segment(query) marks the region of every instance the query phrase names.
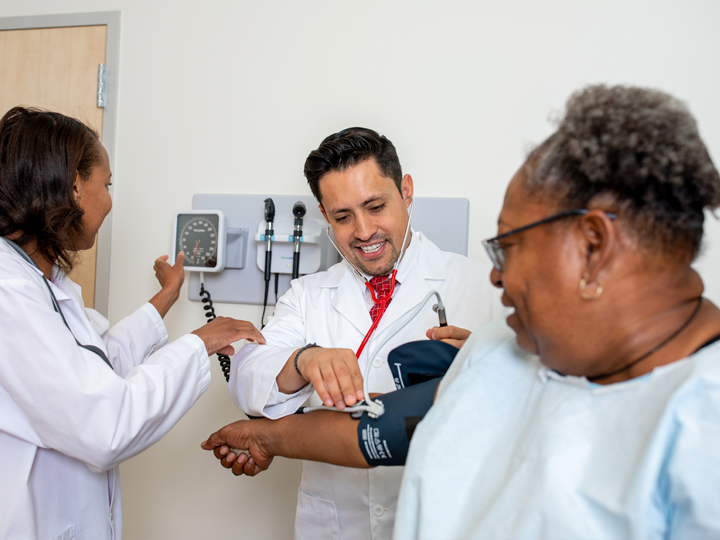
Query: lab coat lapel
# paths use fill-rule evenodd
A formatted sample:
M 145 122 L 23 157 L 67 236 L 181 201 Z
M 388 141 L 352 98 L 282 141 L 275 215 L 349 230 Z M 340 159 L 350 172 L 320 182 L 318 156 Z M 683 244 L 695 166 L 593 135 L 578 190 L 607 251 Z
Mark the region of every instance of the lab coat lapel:
M 447 269 L 447 256 L 421 233 L 413 231 L 413 241 L 419 241 L 419 249 L 416 262 L 406 261 L 412 265 L 410 270 L 403 278 L 386 312 L 379 324 L 374 336 L 379 336 L 396 321 L 419 304 L 428 293 L 436 286 L 432 283 L 446 279 Z M 334 309 L 345 318 L 363 335 L 368 331 L 372 323 L 364 298 L 364 286 L 354 274 L 345 261 L 332 268 L 322 287 L 337 288 L 331 302 Z M 432 304 L 432 299 L 427 302 L 429 310 Z
M 85 345 L 92 345 L 98 347 L 106 353 L 106 347 L 102 339 L 99 339 L 96 334 L 102 334 L 98 329 L 93 329 L 91 322 L 86 313 L 78 313 L 77 306 L 83 305 L 82 291 L 80 286 L 58 271 L 58 274 L 54 275 L 50 285 L 66 320 L 71 324 L 73 334 L 75 338 Z
M 336 275 L 330 276 L 323 285 L 325 287 L 333 287 L 337 282 L 337 289 L 332 298 L 331 304 L 335 310 L 352 324 L 361 334 L 365 334 L 369 329 L 372 323 L 369 312 L 366 307 L 364 296 L 363 285 L 357 277 L 348 268 L 346 263 L 342 263 L 337 270 L 345 270 L 341 276 Z

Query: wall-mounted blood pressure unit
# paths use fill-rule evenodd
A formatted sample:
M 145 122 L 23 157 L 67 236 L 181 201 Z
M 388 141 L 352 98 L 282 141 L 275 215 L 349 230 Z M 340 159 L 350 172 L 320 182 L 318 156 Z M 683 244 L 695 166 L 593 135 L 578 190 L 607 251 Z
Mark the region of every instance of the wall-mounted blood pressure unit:
M 225 265 L 227 242 L 227 229 L 224 213 L 217 210 L 204 210 L 202 211 L 181 211 L 176 214 L 174 226 L 174 237 L 173 262 L 181 251 L 185 254 L 184 269 L 200 273 L 200 282 L 199 295 L 203 303 L 207 322 L 214 320 L 216 316 L 210 294 L 204 287 L 204 272 L 215 273 L 222 271 Z M 230 365 L 230 357 L 224 354 L 217 354 L 225 378 L 229 381 Z
M 216 210 L 205 210 L 201 211 L 181 211 L 176 214 L 174 226 L 174 241 L 173 262 L 181 250 L 185 255 L 184 266 L 186 270 L 202 272 L 221 272 L 225 266 L 227 239 L 226 221 L 223 212 Z
M 188 292 L 190 300 L 201 301 L 200 288 L 200 273 L 204 273 L 204 285 L 212 291 L 214 300 L 229 303 L 264 305 L 265 276 L 267 252 L 267 230 L 266 199 L 271 198 L 275 208 L 273 224 L 271 268 L 273 275 L 267 306 L 275 304 L 275 284 L 277 278 L 279 298 L 289 289 L 294 274 L 303 275 L 325 270 L 341 260 L 325 233 L 327 224 L 313 195 L 273 195 L 209 194 L 197 193 L 193 197 L 191 210 L 177 212 L 174 221 L 174 256 L 181 250 L 186 254 L 185 267 L 193 272 L 188 276 Z M 443 250 L 468 255 L 469 200 L 465 199 L 416 197 L 412 228 L 421 231 Z M 297 212 L 303 205 L 307 212 L 302 216 Z M 303 220 L 300 231 L 297 222 L 301 216 Z

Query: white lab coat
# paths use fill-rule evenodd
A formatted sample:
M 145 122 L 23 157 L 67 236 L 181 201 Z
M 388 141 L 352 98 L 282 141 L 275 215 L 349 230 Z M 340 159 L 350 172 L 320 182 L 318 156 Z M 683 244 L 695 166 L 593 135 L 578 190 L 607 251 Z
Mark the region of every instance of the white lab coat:
M 293 281 L 291 289 L 279 301 L 274 314 L 263 331 L 268 344 L 264 346 L 247 345 L 233 358 L 229 388 L 235 403 L 249 415 L 277 418 L 294 413 L 309 397 L 311 405 L 319 405 L 320 401 L 310 385 L 291 396 L 280 393 L 275 379 L 293 352 L 307 343 L 357 350 L 371 324 L 364 284 L 355 276 L 347 263 L 343 261 L 328 270 Z M 305 461 L 298 497 L 295 534 L 296 539 L 389 539 L 392 534 L 397 499 L 403 467 L 389 467 L 361 470 Z M 439 291 L 446 307 L 449 324 L 471 329 L 503 313 L 498 293 L 489 282 L 490 267 L 458 255 L 442 251 L 420 233 L 414 232 L 410 246 L 398 270 L 399 285 L 384 316 L 359 359 L 360 370 L 364 370 L 370 354 L 384 338 L 398 326 L 432 289 Z M 396 389 L 391 370 L 386 361 L 387 354 L 396 347 L 407 342 L 427 339 L 424 332 L 438 324 L 438 318 L 431 308 L 436 301 L 433 296 L 423 311 L 384 347 L 373 364 L 369 382 L 369 391 L 385 393 Z
M 50 284 L 67 321 L 80 344 L 97 346 L 107 354 L 113 370 L 98 355 L 79 347 L 53 307 L 41 273 L 12 250 L 4 241 L 0 241 L 0 440 L 0 539 L 82 539 L 97 540 L 121 538 L 121 507 L 118 464 L 157 442 L 185 413 L 210 384 L 209 361 L 201 338 L 189 334 L 168 345 L 165 327 L 154 306 L 147 304 L 112 328 L 99 313 L 84 308 L 79 288 L 55 267 Z

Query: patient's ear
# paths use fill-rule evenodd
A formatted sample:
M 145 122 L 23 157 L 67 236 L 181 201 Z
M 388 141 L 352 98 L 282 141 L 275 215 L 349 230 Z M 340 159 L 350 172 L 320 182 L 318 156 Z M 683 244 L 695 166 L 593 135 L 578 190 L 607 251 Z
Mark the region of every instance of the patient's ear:
M 595 279 L 600 271 L 604 268 L 613 256 L 617 245 L 617 232 L 612 219 L 604 212 L 600 210 L 591 210 L 580 218 L 581 243 L 581 249 L 585 254 L 587 265 L 587 272 L 590 281 Z

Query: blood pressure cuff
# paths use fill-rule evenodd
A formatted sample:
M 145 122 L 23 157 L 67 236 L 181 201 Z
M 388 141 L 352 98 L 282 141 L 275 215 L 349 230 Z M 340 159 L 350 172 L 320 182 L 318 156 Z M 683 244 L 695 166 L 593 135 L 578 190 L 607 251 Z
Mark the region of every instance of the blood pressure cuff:
M 376 397 L 384 404 L 384 414 L 376 419 L 370 418 L 367 412 L 363 413 L 357 429 L 359 446 L 369 466 L 379 466 L 404 465 L 406 460 L 410 441 L 417 425 L 433 404 L 435 392 L 440 380 L 437 378 L 400 390 Z
M 460 349 L 441 341 L 429 340 L 423 340 L 408 343 L 400 346 L 391 351 L 388 356 L 388 365 L 391 369 L 396 386 L 398 390 L 429 380 L 444 376 Z

